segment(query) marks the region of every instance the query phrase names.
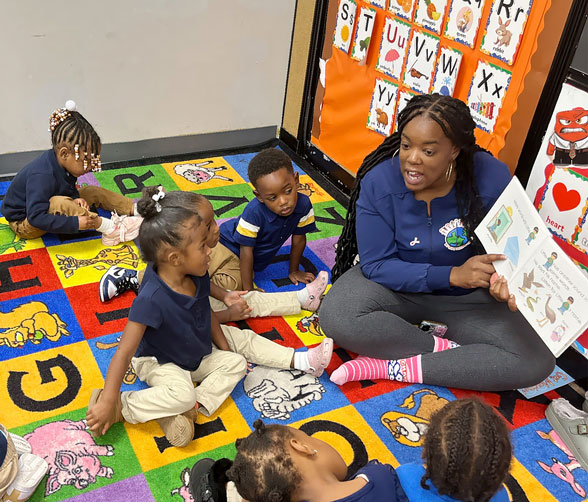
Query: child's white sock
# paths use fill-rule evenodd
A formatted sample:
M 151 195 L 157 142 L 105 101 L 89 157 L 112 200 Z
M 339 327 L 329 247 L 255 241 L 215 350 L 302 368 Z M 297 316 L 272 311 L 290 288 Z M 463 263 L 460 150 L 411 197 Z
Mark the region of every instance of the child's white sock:
M 300 304 L 302 307 L 307 301 L 309 296 L 308 289 L 307 287 L 297 291 L 297 297 Z
M 108 234 L 112 233 L 115 229 L 115 225 L 112 221 L 112 220 L 108 218 L 102 217 L 102 221 L 100 225 L 97 229 L 97 231 L 104 234 Z
M 307 370 L 310 366 L 308 355 L 308 351 L 296 351 L 294 354 L 294 368 L 303 371 Z
M 137 202 L 134 202 L 133 207 L 133 215 L 139 215 L 137 207 Z

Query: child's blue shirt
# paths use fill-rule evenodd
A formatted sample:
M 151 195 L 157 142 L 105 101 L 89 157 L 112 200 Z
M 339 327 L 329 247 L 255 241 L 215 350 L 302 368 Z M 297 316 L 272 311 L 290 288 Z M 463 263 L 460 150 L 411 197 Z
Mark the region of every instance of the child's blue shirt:
M 238 256 L 240 256 L 240 245 L 253 247 L 254 271 L 261 271 L 267 267 L 287 239 L 293 235 L 301 235 L 317 231 L 312 204 L 308 196 L 299 192 L 297 203 L 292 213 L 285 217 L 279 215 L 273 212 L 257 199 L 250 201 L 239 218 L 234 218 L 223 223 L 220 227 L 220 242 Z
M 425 474 L 425 467 L 420 461 L 399 466 L 396 471 L 402 487 L 410 502 L 460 502 L 459 500 L 445 495 L 440 495 L 435 486 L 427 479 L 427 486 L 431 489 L 427 490 L 421 486 L 421 480 Z M 499 490 L 490 500 L 490 502 L 510 502 L 510 498 L 506 489 L 503 485 Z
M 354 493 L 334 502 L 370 502 L 374 501 L 397 502 L 408 502 L 407 498 L 394 469 L 389 465 L 380 463 L 376 460 L 372 460 L 368 464 L 357 471 L 353 478 L 362 477 L 367 478 L 367 482 L 361 489 Z
M 42 230 L 55 233 L 75 233 L 79 231 L 79 224 L 78 217 L 53 214 L 48 214 L 50 198 L 57 195 L 70 197 L 74 199 L 79 198 L 79 193 L 76 187 L 76 178 L 60 166 L 52 148 L 24 167 L 13 179 L 4 197 L 2 208 L 3 216 L 10 222 L 18 222 L 26 218 L 31 225 Z
M 211 313 L 209 300 L 210 288 L 210 280 L 208 274 L 202 277 L 191 276 L 196 286 L 196 295 L 192 297 L 174 292 L 158 275 L 149 263 L 142 281 L 137 298 L 133 302 L 129 314 L 129 320 L 146 325 L 146 330 L 135 355 L 136 357 L 149 356 L 156 357 L 159 364 L 172 363 L 188 371 L 196 371 L 203 357 L 212 352 Z
M 356 232 L 361 269 L 365 277 L 394 291 L 409 292 L 423 292 L 449 295 L 464 294 L 472 290 L 450 287 L 449 278 L 452 267 L 461 265 L 474 254 L 459 217 L 455 187 L 445 196 L 433 199 L 430 204 L 431 217 L 428 216 L 426 202 L 415 199 L 413 192 L 406 187 L 400 169 L 398 157 L 383 161 L 367 173 L 361 184 L 361 189 L 356 205 Z M 479 152 L 474 155 L 475 177 L 484 210 L 489 210 L 511 179 L 507 166 L 487 153 Z

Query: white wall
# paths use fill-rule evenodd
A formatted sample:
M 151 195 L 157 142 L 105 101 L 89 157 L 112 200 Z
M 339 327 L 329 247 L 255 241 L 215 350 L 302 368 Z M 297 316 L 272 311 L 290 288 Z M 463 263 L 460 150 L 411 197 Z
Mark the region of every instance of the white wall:
M 77 102 L 79 110 L 97 130 L 105 144 L 275 125 L 280 125 L 295 7 L 295 0 L 101 0 L 95 2 L 64 0 L 3 1 L 0 10 L 0 110 L 0 154 L 43 149 L 49 146 L 48 119 L 51 112 L 71 98 Z

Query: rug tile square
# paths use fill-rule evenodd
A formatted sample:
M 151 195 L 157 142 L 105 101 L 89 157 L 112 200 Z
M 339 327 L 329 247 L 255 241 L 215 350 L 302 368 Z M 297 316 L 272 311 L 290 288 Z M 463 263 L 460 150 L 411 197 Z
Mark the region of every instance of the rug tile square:
M 22 252 L 0 256 L 0 301 L 54 290 L 61 289 L 61 282 L 56 273 L 49 255 L 45 247 Z
M 163 499 L 154 498 L 144 474 L 140 474 L 94 490 L 90 492 L 69 498 L 64 502 L 128 502 L 133 501 L 150 502 Z
M 99 182 L 101 187 L 131 198 L 140 198 L 143 187 L 162 185 L 166 191 L 178 190 L 178 186 L 173 180 L 168 172 L 159 164 L 152 165 L 115 169 L 104 170 L 94 175 Z
M 36 421 L 51 418 L 58 414 L 69 413 L 87 406 L 92 389 L 103 387 L 103 378 L 90 349 L 85 341 L 49 349 L 39 353 L 26 355 L 5 361 L 0 367 L 0 381 L 4 383 L 0 388 L 0 401 L 2 405 L 2 422 L 8 428 L 18 427 Z
M 298 192 L 303 193 L 309 197 L 313 205 L 316 204 L 333 200 L 331 196 L 315 181 L 309 176 L 305 174 L 299 176 L 299 181 Z
M 227 219 L 241 216 L 248 202 L 254 198 L 251 188 L 248 184 L 233 184 L 215 188 L 198 190 L 197 193 L 203 195 L 209 200 L 213 207 L 216 219 Z
M 293 315 L 283 316 L 283 318 L 288 324 L 297 337 L 307 346 L 309 346 L 321 343 L 325 336 L 320 327 L 318 320 L 318 314 L 315 312 L 311 312 L 303 310 L 299 314 Z
M 319 231 L 313 233 L 307 234 L 307 238 L 309 241 L 338 236 L 341 234 L 345 220 L 346 210 L 339 203 L 334 200 L 313 204 L 316 224 Z
M 42 238 L 32 239 L 22 239 L 15 234 L 11 229 L 7 221 L 4 217 L 0 217 L 0 255 L 15 253 L 22 251 L 27 251 L 41 248 L 45 246 L 43 242 Z
M 251 160 L 258 152 L 253 153 L 249 153 L 230 155 L 225 155 L 224 158 L 241 176 L 244 180 L 248 180 L 248 165 Z M 295 173 L 304 174 L 304 172 L 293 160 L 292 162 Z M 278 147 L 277 149 L 282 149 Z
M 190 191 L 226 186 L 232 184 L 242 184 L 246 181 L 225 161 L 223 157 L 212 157 L 203 159 L 161 164 L 181 190 Z
M 235 325 L 241 329 L 250 329 L 261 336 L 281 345 L 298 349 L 304 347 L 303 343 L 296 335 L 284 318 L 280 316 L 271 316 L 269 317 L 261 317 L 244 320 L 231 324 Z

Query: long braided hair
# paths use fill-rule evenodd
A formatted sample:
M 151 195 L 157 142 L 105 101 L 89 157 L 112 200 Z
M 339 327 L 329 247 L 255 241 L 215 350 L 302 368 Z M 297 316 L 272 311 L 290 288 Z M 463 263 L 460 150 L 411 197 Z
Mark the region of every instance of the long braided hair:
M 362 180 L 369 171 L 384 160 L 392 158 L 399 149 L 402 132 L 406 125 L 418 116 L 424 115 L 432 119 L 440 126 L 444 133 L 460 151 L 455 162 L 456 180 L 455 185 L 458 213 L 463 224 L 466 235 L 474 247 L 475 252 L 482 252 L 482 248 L 475 238 L 474 229 L 483 218 L 484 212 L 474 175 L 474 153 L 484 150 L 476 144 L 474 133 L 475 125 L 467 105 L 458 99 L 438 94 L 418 95 L 409 101 L 398 117 L 398 130 L 384 140 L 378 148 L 366 156 L 357 174 L 351 194 L 345 223 L 337 247 L 335 264 L 332 270 L 332 280 L 334 281 L 353 266 L 358 252 L 356 236 L 356 204 L 360 191 Z
M 453 400 L 432 416 L 424 439 L 422 456 L 425 464 L 425 474 L 421 480 L 421 487 L 430 489 L 426 480 L 430 480 L 441 495 L 447 495 L 464 502 L 487 502 L 498 491 L 508 474 L 512 456 L 512 449 L 508 427 L 505 422 L 491 407 L 476 398 Z

